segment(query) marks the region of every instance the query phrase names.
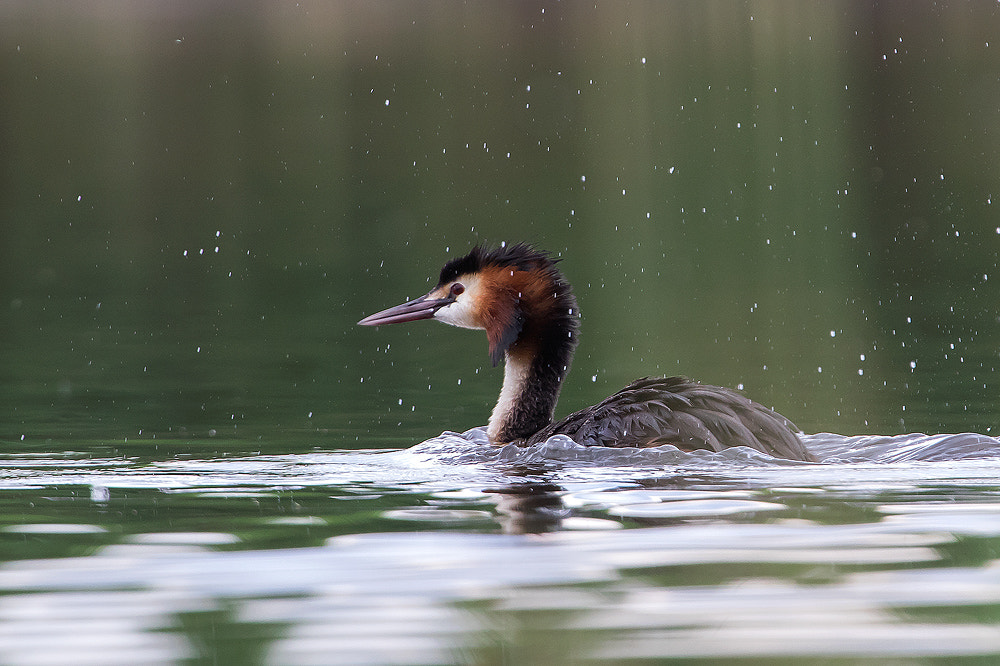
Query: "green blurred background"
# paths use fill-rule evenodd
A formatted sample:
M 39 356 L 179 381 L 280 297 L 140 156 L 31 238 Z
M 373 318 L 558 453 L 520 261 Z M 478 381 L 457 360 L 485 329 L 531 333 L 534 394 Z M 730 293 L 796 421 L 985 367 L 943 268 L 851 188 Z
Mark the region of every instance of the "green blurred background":
M 639 375 L 666 373 L 742 388 L 812 432 L 992 431 L 997 418 L 1000 219 L 995 211 L 1000 110 L 1000 14 L 996 2 L 600 2 L 596 3 L 386 2 L 13 2 L 0 4 L 0 434 L 7 447 L 53 449 L 211 439 L 216 450 L 405 446 L 441 432 L 485 424 L 502 376 L 486 357 L 484 336 L 427 322 L 374 330 L 354 326 L 362 316 L 425 292 L 445 260 L 480 242 L 531 241 L 560 255 L 583 312 L 582 342 L 557 414 L 594 403 Z

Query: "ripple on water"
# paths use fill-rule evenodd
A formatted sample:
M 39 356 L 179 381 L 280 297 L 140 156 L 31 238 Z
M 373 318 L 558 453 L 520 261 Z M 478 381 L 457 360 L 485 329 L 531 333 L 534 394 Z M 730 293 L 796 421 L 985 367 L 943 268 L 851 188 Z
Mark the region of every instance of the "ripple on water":
M 366 497 L 375 486 L 382 492 L 449 492 L 529 481 L 542 481 L 561 484 L 602 483 L 620 490 L 627 482 L 645 482 L 653 475 L 704 475 L 713 486 L 724 487 L 726 477 L 768 487 L 833 488 L 855 493 L 866 487 L 874 492 L 925 483 L 930 479 L 988 483 L 1000 477 L 1000 442 L 993 438 L 975 434 L 848 437 L 826 433 L 803 436 L 807 446 L 823 459 L 823 463 L 805 463 L 779 459 L 742 447 L 717 452 L 701 451 L 686 453 L 669 446 L 646 449 L 619 449 L 583 447 L 560 435 L 533 447 L 490 446 L 482 427 L 460 434 L 448 432 L 404 450 L 348 450 L 282 455 L 262 455 L 208 459 L 171 459 L 140 464 L 121 458 L 78 460 L 75 455 L 62 462 L 47 456 L 41 470 L 38 456 L 7 456 L 0 471 L 0 488 L 41 488 L 60 485 L 78 485 L 100 489 L 90 497 L 95 502 L 106 502 L 118 488 L 150 488 L 165 492 L 198 492 L 245 497 L 261 489 L 286 489 L 333 485 L 346 490 L 337 499 L 348 499 L 348 490 Z
M 22 534 L 61 534 L 65 535 L 96 534 L 106 533 L 107 529 L 98 525 L 80 524 L 48 523 L 42 523 L 38 524 L 27 524 L 9 525 L 2 528 L 2 532 Z
M 523 609 L 551 610 L 538 632 L 562 638 L 578 660 L 745 655 L 852 655 L 860 640 L 867 658 L 933 654 L 967 654 L 1000 649 L 995 627 L 970 622 L 909 621 L 904 610 L 1000 603 L 1000 569 L 995 562 L 981 566 L 942 566 L 942 546 L 962 535 L 1000 534 L 996 513 L 970 523 L 943 512 L 917 512 L 861 524 L 823 525 L 805 521 L 746 524 L 712 521 L 623 530 L 611 519 L 577 517 L 577 529 L 538 535 L 489 534 L 439 530 L 348 535 L 329 538 L 322 546 L 277 550 L 226 550 L 233 537 L 225 533 L 158 533 L 88 556 L 6 562 L 0 570 L 0 617 L 17 636 L 0 644 L 0 656 L 30 651 L 38 663 L 54 663 L 98 634 L 117 664 L 137 655 L 117 647 L 140 644 L 174 657 L 178 648 L 157 638 L 178 616 L 226 607 L 240 623 L 264 622 L 288 627 L 269 647 L 270 663 L 316 663 L 333 653 L 360 663 L 442 661 L 524 617 Z M 666 579 L 654 574 L 666 567 L 705 566 L 738 564 L 741 578 L 696 585 L 685 583 L 680 569 Z M 743 503 L 739 496 L 698 499 L 656 491 L 629 497 L 657 501 L 641 504 L 622 502 L 618 509 L 702 502 Z M 59 630 L 57 639 L 39 639 L 39 624 L 24 614 L 26 608 L 45 614 Z M 565 495 L 614 495 L 593 483 L 576 483 Z M 905 568 L 862 572 L 831 568 L 844 565 Z M 775 563 L 792 572 L 786 580 L 764 575 Z M 427 507 L 427 513 L 456 515 L 454 508 Z M 907 642 L 916 630 L 931 632 L 925 641 Z M 718 637 L 747 641 L 737 649 Z M 809 580 L 810 569 L 823 573 L 821 580 Z M 920 563 L 933 563 L 937 568 L 913 568 Z M 109 624 L 95 625 L 95 612 Z M 948 643 L 958 636 L 971 643 Z
M 485 511 L 448 509 L 440 507 L 414 507 L 412 508 L 390 510 L 382 513 L 383 517 L 395 520 L 422 522 L 451 523 L 465 523 L 471 521 L 493 521 L 494 517 L 492 513 Z
M 721 516 L 768 511 L 785 510 L 786 506 L 774 503 L 748 500 L 704 499 L 690 499 L 650 504 L 646 503 L 612 507 L 608 513 L 624 517 L 645 518 L 671 518 Z

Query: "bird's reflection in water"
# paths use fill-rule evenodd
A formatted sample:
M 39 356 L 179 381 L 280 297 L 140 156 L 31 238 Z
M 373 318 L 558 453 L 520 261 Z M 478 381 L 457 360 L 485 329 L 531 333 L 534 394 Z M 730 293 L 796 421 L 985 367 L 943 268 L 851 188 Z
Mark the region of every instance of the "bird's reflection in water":
M 541 483 L 524 483 L 501 487 L 483 489 L 484 492 L 498 495 L 497 511 L 499 515 L 497 519 L 506 534 L 533 534 L 561 530 L 563 519 L 569 515 L 570 511 L 562 501 L 563 488 L 555 484 Z

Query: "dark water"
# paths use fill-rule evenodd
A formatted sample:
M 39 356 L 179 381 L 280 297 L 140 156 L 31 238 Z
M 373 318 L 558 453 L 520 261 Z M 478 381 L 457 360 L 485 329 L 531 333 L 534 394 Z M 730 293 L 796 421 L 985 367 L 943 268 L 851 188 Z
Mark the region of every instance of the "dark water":
M 1000 218 L 995 214 L 1000 20 L 996 3 L 599 3 L 595 5 L 311 3 L 7 3 L 0 10 L 0 663 L 605 663 L 676 659 L 901 663 L 993 663 L 1000 652 L 1000 595 L 997 460 Z M 561 441 L 528 451 L 496 450 L 442 431 L 464 432 L 486 422 L 500 382 L 481 335 L 427 323 L 373 330 L 354 326 L 362 316 L 424 292 L 445 260 L 479 242 L 530 240 L 558 254 L 583 310 L 583 337 L 558 413 L 593 404 L 639 375 L 679 373 L 742 390 L 790 417 L 808 433 L 822 465 L 791 465 L 737 451 L 713 457 L 657 452 L 582 452 Z

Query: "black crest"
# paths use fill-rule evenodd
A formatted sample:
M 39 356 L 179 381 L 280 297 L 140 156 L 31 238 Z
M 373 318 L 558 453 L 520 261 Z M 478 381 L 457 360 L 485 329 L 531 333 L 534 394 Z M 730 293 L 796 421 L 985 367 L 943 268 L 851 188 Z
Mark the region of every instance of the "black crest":
M 480 246 L 474 247 L 468 255 L 450 260 L 442 268 L 439 279 L 438 286 L 450 283 L 462 275 L 476 273 L 489 266 L 514 267 L 520 270 L 536 270 L 540 268 L 548 269 L 553 267 L 558 260 L 526 243 L 519 243 L 491 249 Z

